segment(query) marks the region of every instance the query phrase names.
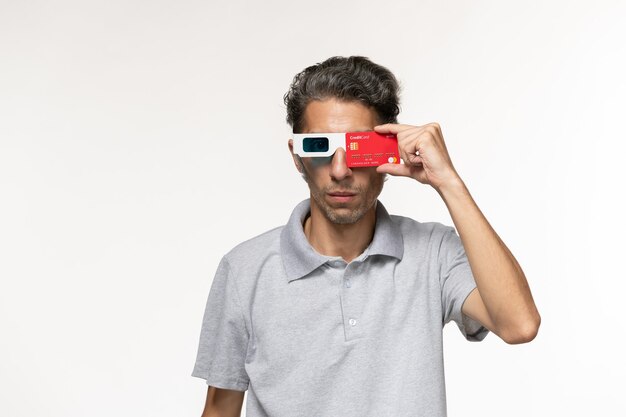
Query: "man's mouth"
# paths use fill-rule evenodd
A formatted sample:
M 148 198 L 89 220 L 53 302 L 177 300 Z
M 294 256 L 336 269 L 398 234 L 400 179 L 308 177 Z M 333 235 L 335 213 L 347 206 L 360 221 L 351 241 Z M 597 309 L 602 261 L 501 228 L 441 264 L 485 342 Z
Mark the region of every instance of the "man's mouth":
M 334 192 L 329 192 L 328 194 L 332 196 L 353 196 L 357 194 L 353 192 L 341 191 L 336 191 Z
M 331 200 L 335 202 L 342 203 L 348 202 L 352 200 L 357 194 L 353 192 L 343 191 L 335 191 L 327 193 L 330 199 Z

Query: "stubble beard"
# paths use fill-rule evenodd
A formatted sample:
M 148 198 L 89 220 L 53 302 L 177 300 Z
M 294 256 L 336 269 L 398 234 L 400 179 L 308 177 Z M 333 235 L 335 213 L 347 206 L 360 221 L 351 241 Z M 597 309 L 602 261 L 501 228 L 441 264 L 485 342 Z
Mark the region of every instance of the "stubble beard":
M 362 187 L 340 187 L 337 185 L 320 189 L 311 183 L 307 175 L 303 172 L 303 178 L 308 184 L 312 198 L 325 216 L 329 221 L 335 224 L 353 224 L 357 222 L 375 205 L 378 196 L 382 190 L 384 180 L 377 181 L 366 188 Z M 326 194 L 337 189 L 353 192 L 361 197 L 359 205 L 354 209 L 348 212 L 340 207 L 339 209 L 330 206 L 325 199 Z

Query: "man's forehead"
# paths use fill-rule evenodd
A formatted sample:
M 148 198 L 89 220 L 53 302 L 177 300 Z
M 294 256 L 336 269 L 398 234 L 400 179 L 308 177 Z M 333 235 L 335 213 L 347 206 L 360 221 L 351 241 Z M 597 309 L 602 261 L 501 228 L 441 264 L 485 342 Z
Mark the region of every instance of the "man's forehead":
M 303 133 L 336 133 L 356 131 L 365 131 L 372 130 L 376 124 L 377 116 L 374 110 L 357 101 L 345 101 L 334 99 L 328 99 L 320 101 L 316 100 L 307 104 L 303 117 Z
M 335 131 L 330 131 L 326 129 L 322 128 L 316 128 L 308 129 L 305 127 L 304 131 L 301 133 L 309 133 L 313 134 L 320 133 L 337 133 L 358 132 L 363 132 L 370 131 L 374 128 L 370 127 L 364 127 L 352 128 L 347 130 Z

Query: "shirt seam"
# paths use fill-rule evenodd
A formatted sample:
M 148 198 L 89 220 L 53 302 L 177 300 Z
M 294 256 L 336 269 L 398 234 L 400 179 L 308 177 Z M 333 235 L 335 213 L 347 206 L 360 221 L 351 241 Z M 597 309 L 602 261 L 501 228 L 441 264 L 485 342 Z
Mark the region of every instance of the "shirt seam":
M 237 281 L 232 267 L 230 263 L 227 258 L 224 258 L 224 261 L 228 269 L 229 280 L 232 276 L 232 280 L 235 292 L 235 303 L 237 304 L 237 308 L 239 312 L 248 336 L 248 341 L 250 338 L 250 330 L 246 321 L 241 302 Z
M 445 326 L 445 313 L 444 298 L 442 280 L 442 274 L 444 273 L 443 269 L 443 265 L 441 261 L 441 253 L 444 240 L 445 242 L 446 233 L 450 233 L 450 230 L 446 232 L 442 233 L 441 240 L 440 240 L 437 252 L 437 263 L 439 271 L 439 275 L 437 281 L 439 286 L 439 290 L 441 303 L 440 302 L 441 310 L 441 317 L 442 327 Z M 431 233 L 434 233 L 436 227 L 433 227 Z M 451 228 L 448 226 L 444 226 L 449 229 Z
M 249 385 L 250 381 L 249 379 L 236 376 L 230 376 L 219 372 L 211 371 L 208 369 L 202 369 L 201 373 L 199 369 L 199 372 L 191 376 L 196 376 L 206 380 L 208 385 L 210 385 L 209 380 L 216 380 L 223 381 L 225 385 L 235 385 L 241 388 L 245 388 Z M 203 374 L 204 376 L 200 375 Z

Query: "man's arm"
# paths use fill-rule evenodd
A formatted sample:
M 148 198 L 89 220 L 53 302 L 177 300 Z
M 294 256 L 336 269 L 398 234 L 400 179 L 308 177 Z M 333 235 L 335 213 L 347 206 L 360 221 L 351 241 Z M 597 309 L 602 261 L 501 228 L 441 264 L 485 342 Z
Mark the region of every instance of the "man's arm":
M 463 313 L 476 320 L 495 333 L 506 342 L 512 344 L 529 342 L 536 336 L 540 322 L 540 316 L 535 305 L 524 273 L 512 254 L 490 225 L 476 204 L 462 181 L 459 177 L 457 180 L 441 185 L 437 190 L 447 206 L 464 247 L 477 287 L 467 298 L 462 308 Z
M 406 125 L 389 123 L 375 127 L 376 132 L 397 134 L 399 153 L 405 164 L 385 164 L 378 167 L 376 172 L 413 178 L 423 184 L 431 185 L 442 197 L 451 215 L 466 253 L 477 287 L 466 299 L 462 308 L 463 313 L 476 320 L 510 344 L 530 342 L 536 336 L 541 319 L 533 300 L 525 275 L 514 257 L 490 225 L 472 198 L 468 190 L 453 166 L 438 123 L 431 123 L 421 126 Z
M 206 401 L 204 410 L 201 417 L 240 417 L 245 392 L 233 390 L 217 388 L 212 386 L 208 386 Z

